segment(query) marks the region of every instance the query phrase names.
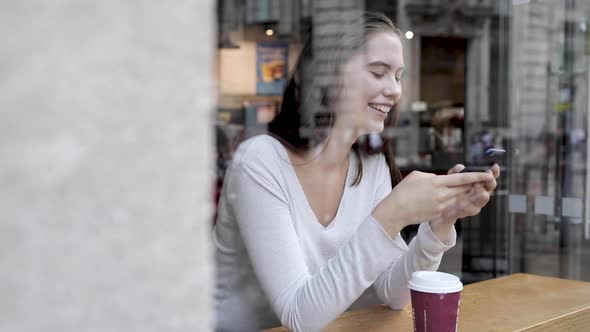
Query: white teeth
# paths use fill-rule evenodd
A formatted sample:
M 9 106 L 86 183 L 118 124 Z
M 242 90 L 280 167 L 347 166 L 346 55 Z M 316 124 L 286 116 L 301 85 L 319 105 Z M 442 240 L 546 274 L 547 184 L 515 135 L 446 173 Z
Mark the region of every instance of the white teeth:
M 388 113 L 389 112 L 391 108 L 387 106 L 383 105 L 375 104 L 369 104 L 370 107 L 384 113 Z

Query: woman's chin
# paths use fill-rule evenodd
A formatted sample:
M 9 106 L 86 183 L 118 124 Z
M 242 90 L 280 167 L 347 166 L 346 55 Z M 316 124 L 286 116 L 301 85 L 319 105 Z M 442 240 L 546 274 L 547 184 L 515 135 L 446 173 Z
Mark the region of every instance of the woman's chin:
M 382 133 L 384 129 L 384 123 L 382 122 L 378 122 L 380 123 L 371 123 L 366 133 L 368 134 L 371 133 Z
M 383 132 L 384 130 L 384 121 L 382 121 L 370 119 L 360 126 L 356 126 L 356 131 L 359 136 L 375 133 L 379 134 Z

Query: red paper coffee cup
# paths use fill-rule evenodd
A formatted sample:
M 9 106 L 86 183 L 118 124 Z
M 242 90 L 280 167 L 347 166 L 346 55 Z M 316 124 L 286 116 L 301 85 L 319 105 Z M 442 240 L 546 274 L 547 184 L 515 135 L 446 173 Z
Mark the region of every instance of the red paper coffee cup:
M 413 273 L 409 285 L 411 292 L 412 309 L 415 332 L 438 332 L 457 331 L 460 299 L 460 294 L 463 288 L 463 285 L 457 276 L 445 273 L 433 271 L 418 271 Z

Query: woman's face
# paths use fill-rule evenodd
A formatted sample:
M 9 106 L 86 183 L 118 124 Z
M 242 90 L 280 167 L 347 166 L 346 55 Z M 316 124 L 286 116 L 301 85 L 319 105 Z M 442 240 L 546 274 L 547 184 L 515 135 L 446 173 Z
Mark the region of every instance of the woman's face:
M 404 65 L 402 45 L 398 36 L 392 32 L 375 32 L 368 36 L 365 46 L 355 53 L 351 58 L 341 69 L 340 83 L 341 89 L 339 93 L 335 109 L 336 115 L 336 125 L 353 130 L 356 135 L 381 132 L 384 128 L 384 122 L 390 111 L 399 100 L 402 92 L 401 81 Z

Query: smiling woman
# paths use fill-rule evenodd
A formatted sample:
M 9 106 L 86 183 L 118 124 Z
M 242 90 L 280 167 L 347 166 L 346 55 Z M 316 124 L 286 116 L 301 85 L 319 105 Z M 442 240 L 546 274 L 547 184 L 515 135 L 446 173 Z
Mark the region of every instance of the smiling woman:
M 382 31 L 376 29 L 372 33 L 366 36 L 366 40 L 361 52 L 357 52 L 341 69 L 342 90 L 338 102 L 335 106 L 338 111 L 338 117 L 354 116 L 349 119 L 347 124 L 356 129 L 359 135 L 378 132 L 382 132 L 384 128 L 384 116 L 387 116 L 394 106 L 400 100 L 402 90 L 400 78 L 403 71 L 403 55 L 402 46 L 399 35 L 386 30 Z M 366 110 L 374 116 L 367 117 Z
M 401 180 L 401 175 L 395 163 L 388 137 L 382 134 L 378 144 L 370 144 L 364 135 L 369 133 L 380 134 L 386 126 L 391 127 L 395 126 L 398 116 L 395 106 L 401 96 L 401 76 L 403 72 L 403 51 L 400 39 L 401 33 L 386 16 L 374 13 L 365 15 L 357 24 L 342 35 L 336 48 L 331 50 L 327 57 L 331 63 L 318 65 L 311 38 L 307 40 L 285 90 L 280 113 L 269 125 L 269 133 L 279 140 L 292 151 L 301 156 L 299 162 L 305 162 L 318 156 L 319 152 L 312 149 L 326 142 L 328 137 L 349 141 L 353 137 L 352 149 L 357 156 L 357 172 L 354 185 L 359 183 L 362 177 L 363 169 L 361 154 L 369 155 L 383 153 L 389 166 L 391 181 L 393 186 Z M 330 82 L 320 86 L 315 73 L 331 71 Z M 321 91 L 321 102 L 318 106 L 313 96 Z M 341 156 L 337 162 L 346 159 Z M 320 122 L 316 119 L 329 119 Z
M 495 166 L 491 172 L 442 175 L 414 172 L 402 180 L 386 137 L 378 136 L 388 123 L 395 123 L 397 116 L 395 106 L 402 94 L 401 80 L 404 64 L 399 32 L 386 16 L 375 14 L 367 14 L 343 34 L 331 59 L 335 66 L 328 86 L 319 86 L 313 75 L 322 71 L 311 57 L 311 43 L 305 47 L 286 87 L 280 111 L 269 127 L 270 134 L 253 137 L 241 144 L 226 175 L 220 200 L 214 238 L 217 267 L 216 305 L 217 315 L 217 331 L 252 331 L 283 324 L 293 331 L 318 331 L 347 309 L 386 303 L 391 309 L 399 309 L 409 302 L 408 280 L 415 270 L 437 270 L 444 252 L 455 244 L 454 224 L 457 218 L 475 214 L 487 203 L 491 191 L 495 189 L 499 169 Z M 401 228 L 412 224 L 420 224 L 418 233 L 408 247 L 399 234 Z M 327 114 L 328 121 L 322 125 L 315 121 L 319 113 Z M 461 169 L 457 166 L 448 173 L 458 173 Z M 321 99 L 313 98 L 320 91 Z

